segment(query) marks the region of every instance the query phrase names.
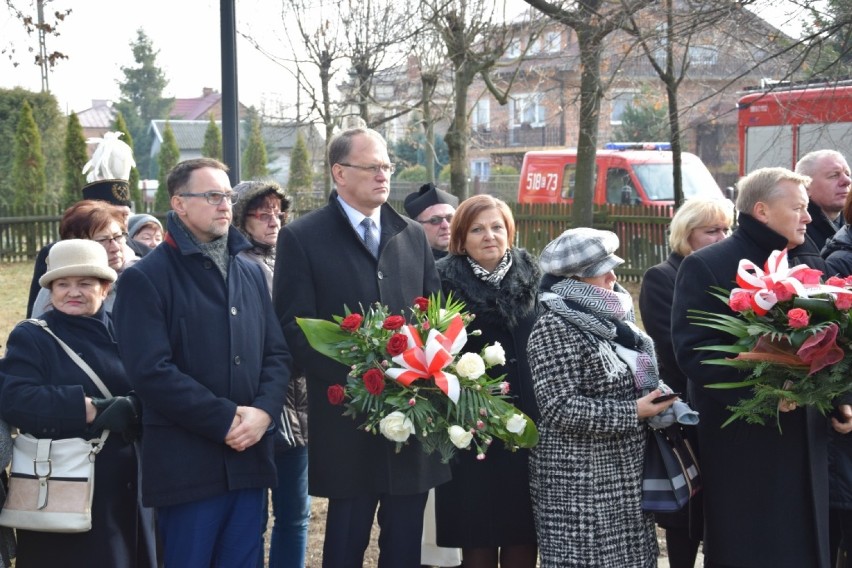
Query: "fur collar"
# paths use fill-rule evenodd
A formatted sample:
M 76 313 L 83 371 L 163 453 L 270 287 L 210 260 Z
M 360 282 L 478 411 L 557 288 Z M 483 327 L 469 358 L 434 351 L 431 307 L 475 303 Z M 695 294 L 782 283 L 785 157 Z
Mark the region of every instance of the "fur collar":
M 536 309 L 537 296 L 541 272 L 537 260 L 524 249 L 512 248 L 513 264 L 497 289 L 475 277 L 465 257 L 457 255 L 449 255 L 436 263 L 442 282 L 442 287 L 445 292 L 452 290 L 453 296 L 465 302 L 467 311 L 476 315 L 476 323 L 481 323 L 485 326 L 515 327 L 520 319 L 528 315 Z

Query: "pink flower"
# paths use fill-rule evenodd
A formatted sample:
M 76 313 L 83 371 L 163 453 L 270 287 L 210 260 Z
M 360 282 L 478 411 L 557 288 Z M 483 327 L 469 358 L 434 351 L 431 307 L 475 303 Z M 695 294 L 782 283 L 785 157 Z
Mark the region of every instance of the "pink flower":
M 482 461 L 486 459 L 486 455 L 483 453 L 478 453 L 476 457 L 477 460 Z
M 482 430 L 485 426 L 484 422 L 480 420 L 478 422 L 477 420 L 476 427 L 477 429 Z
M 510 391 L 510 384 L 506 381 L 504 381 L 500 383 L 500 393 L 503 395 L 508 395 Z
M 835 323 L 831 323 L 830 325 L 808 338 L 802 345 L 797 352 L 802 361 L 810 365 L 808 376 L 828 366 L 832 365 L 842 360 L 844 355 L 842 349 L 836 344 L 836 340 L 838 333 L 838 327 Z
M 792 308 L 787 313 L 789 327 L 796 329 L 806 327 L 809 323 L 809 316 L 806 310 L 799 308 Z
M 752 293 L 742 290 L 743 291 L 738 291 L 732 294 L 729 299 L 729 307 L 736 312 L 742 312 L 752 308 Z
M 832 276 L 827 279 L 825 283 L 826 285 L 838 287 L 844 287 L 846 284 L 846 279 L 835 276 Z
M 820 279 L 823 274 L 822 271 L 811 268 L 804 268 L 795 272 L 793 276 L 805 285 L 815 285 L 820 284 Z
M 785 283 L 779 282 L 776 282 L 772 288 L 772 291 L 776 297 L 779 302 L 783 302 L 791 300 L 793 296 L 792 292 Z
M 409 398 L 408 404 L 411 408 L 412 407 L 416 404 L 416 400 L 413 396 L 410 400 Z
M 843 310 L 849 310 L 852 306 L 852 293 L 837 293 L 835 300 L 835 305 L 838 309 Z

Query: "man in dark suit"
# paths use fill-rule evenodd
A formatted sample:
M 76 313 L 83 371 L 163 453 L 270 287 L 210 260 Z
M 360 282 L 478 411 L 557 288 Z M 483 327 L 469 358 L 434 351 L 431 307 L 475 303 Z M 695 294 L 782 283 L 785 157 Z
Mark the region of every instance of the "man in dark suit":
M 692 323 L 688 315 L 693 310 L 734 315 L 731 310 L 710 293 L 716 288 L 730 290 L 736 286 L 735 279 L 740 259 L 748 259 L 761 267 L 774 250 L 794 249 L 805 242 L 807 224 L 811 222 L 806 189 L 810 179 L 783 168 L 763 168 L 749 174 L 738 182 L 738 227 L 731 237 L 701 249 L 685 257 L 677 273 L 672 311 L 672 340 L 679 368 L 687 375 L 692 403 L 702 416 L 698 425 L 704 493 L 705 531 L 705 566 L 715 568 L 766 566 L 782 568 L 829 568 L 828 515 L 827 419 L 814 408 L 798 408 L 785 402 L 779 405 L 779 427 L 736 421 L 722 428 L 730 413 L 728 408 L 742 398 L 753 396 L 749 389 L 706 389 L 709 384 L 742 381 L 745 374 L 733 368 L 702 364 L 705 360 L 718 358 L 719 354 L 699 348 L 733 343 L 733 338 L 724 332 Z M 831 425 L 845 433 L 852 429 L 852 422 L 841 423 L 832 418 Z M 848 404 L 838 409 L 846 416 L 852 416 Z
M 329 144 L 328 161 L 336 188 L 327 205 L 284 227 L 279 235 L 272 298 L 297 366 L 305 370 L 308 387 L 310 445 L 309 450 L 309 493 L 329 499 L 323 556 L 324 568 L 361 568 L 377 505 L 380 530 L 380 568 L 419 568 L 423 511 L 429 489 L 450 479 L 449 468 L 435 455 L 426 455 L 417 442 L 411 442 L 397 454 L 394 444 L 379 436 L 358 430 L 351 418 L 342 416 L 341 409 L 327 402 L 328 386 L 345 384 L 348 368 L 314 351 L 295 322 L 296 317 L 329 319 L 344 312 L 345 307 L 356 312 L 377 301 L 387 306 L 392 313 L 407 315 L 414 298 L 441 289 L 431 250 L 420 225 L 397 214 L 387 203 L 392 168 L 384 139 L 374 130 L 358 128 L 340 132 Z

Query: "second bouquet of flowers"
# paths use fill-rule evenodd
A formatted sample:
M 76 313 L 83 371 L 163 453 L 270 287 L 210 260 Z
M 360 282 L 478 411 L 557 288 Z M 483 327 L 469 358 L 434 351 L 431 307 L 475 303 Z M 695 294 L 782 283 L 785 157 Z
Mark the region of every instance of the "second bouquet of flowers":
M 850 309 L 852 305 L 852 277 L 843 278 L 831 277 L 822 285 L 820 271 L 801 265 L 789 269 L 785 250 L 773 252 L 762 269 L 746 259 L 740 261 L 737 277 L 738 288 L 732 289 L 729 295 L 715 293 L 736 315 L 730 315 L 694 311 L 690 317 L 696 324 L 716 329 L 735 337 L 734 344 L 709 346 L 702 349 L 729 353 L 736 357 L 708 360 L 708 364 L 725 365 L 748 371 L 748 376 L 741 382 L 711 384 L 706 387 L 725 389 L 751 387 L 752 395 L 729 407 L 733 414 L 724 425 L 738 419 L 757 424 L 765 424 L 767 419 L 778 419 L 779 405 L 784 402 L 798 406 L 812 406 L 825 415 L 831 410 L 838 397 L 852 390 L 851 361 L 849 356 L 852 333 Z
M 484 459 L 489 446 L 496 437 L 510 449 L 533 447 L 538 442 L 538 431 L 533 421 L 510 403 L 509 385 L 502 376 L 491 377 L 488 370 L 505 363 L 505 355 L 499 343 L 486 346 L 480 353 L 462 352 L 467 339 L 467 326 L 474 316 L 465 312 L 463 303 L 449 296 L 445 302 L 440 294 L 414 299 L 409 318 L 399 314 L 390 314 L 386 306 L 376 304 L 361 313 L 349 312 L 332 320 L 296 318 L 313 349 L 351 368 L 345 385 L 333 385 L 327 390 L 330 404 L 345 406 L 344 415 L 364 420 L 358 427 L 373 434 L 380 433 L 396 445 L 398 451 L 413 435 L 428 454 L 438 450 L 445 463 L 459 450 L 475 450 L 479 459 Z

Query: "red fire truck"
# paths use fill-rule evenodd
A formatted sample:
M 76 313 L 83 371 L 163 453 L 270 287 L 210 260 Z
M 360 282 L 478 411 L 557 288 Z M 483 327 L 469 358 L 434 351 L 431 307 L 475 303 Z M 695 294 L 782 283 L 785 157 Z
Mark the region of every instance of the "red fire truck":
M 777 85 L 759 89 L 744 95 L 738 101 L 739 174 L 744 175 L 760 167 L 779 166 L 793 169 L 798 159 L 810 151 L 822 149 L 834 149 L 844 154 L 848 159 L 852 158 L 852 81 L 781 87 Z

